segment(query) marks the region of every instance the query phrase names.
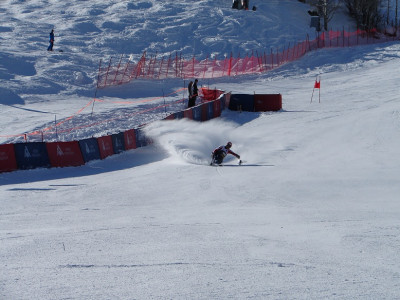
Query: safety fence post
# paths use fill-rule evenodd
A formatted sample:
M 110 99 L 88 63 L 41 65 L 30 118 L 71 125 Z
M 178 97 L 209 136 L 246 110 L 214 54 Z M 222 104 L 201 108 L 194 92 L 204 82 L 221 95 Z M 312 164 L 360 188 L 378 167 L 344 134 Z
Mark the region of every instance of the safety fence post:
M 193 55 L 192 62 L 193 62 L 192 65 L 192 78 L 196 77 L 195 76 L 195 55 Z
M 217 55 L 216 55 L 214 60 L 212 70 L 212 74 L 211 78 L 214 78 L 214 70 L 216 66 L 217 59 Z
M 261 59 L 262 59 L 259 55 L 257 49 L 256 51 L 257 58 L 258 68 L 258 72 L 263 72 L 262 63 Z
M 147 72 L 144 73 L 144 77 L 147 78 L 151 78 L 151 74 L 150 72 L 151 66 L 153 59 L 153 55 L 151 55 L 149 60 L 148 67 L 145 66 L 143 67 L 147 69 Z
M 171 62 L 171 53 L 168 60 L 167 68 L 166 75 L 165 79 L 166 78 L 168 78 L 169 70 Z
M 115 71 L 115 75 L 113 81 L 112 85 L 113 84 L 114 86 L 118 73 L 121 63 L 123 55 L 122 53 L 120 59 L 116 72 Z
M 163 67 L 164 59 L 164 57 L 162 57 L 162 60 L 160 66 L 158 75 L 158 79 L 160 79 L 162 67 Z
M 226 75 L 231 76 L 231 72 L 232 62 L 232 53 L 231 51 L 228 67 L 228 74 Z
M 180 76 L 184 78 L 185 76 L 183 68 L 184 66 L 184 60 L 182 58 L 182 53 L 180 53 L 179 64 Z
M 146 61 L 146 51 L 145 51 L 142 56 L 142 57 L 137 65 L 135 76 L 136 79 L 142 75 L 144 66 Z
M 240 57 L 240 53 L 239 51 L 238 56 L 236 60 L 236 71 L 235 76 L 237 76 L 238 75 L 239 63 L 241 61 Z
M 225 56 L 223 69 L 222 76 L 223 77 L 225 73 L 225 68 L 226 62 L 227 60 Z
M 336 47 L 339 47 L 339 36 L 340 32 L 341 31 L 337 32 L 337 36 Z
M 109 71 L 111 65 L 112 57 L 110 57 L 109 63 L 106 73 L 105 81 L 104 86 L 105 87 L 107 86 L 107 82 Z
M 152 78 L 156 79 L 154 78 L 156 78 L 155 73 L 155 66 L 157 62 L 157 56 L 158 52 L 156 52 L 156 55 L 155 53 L 154 58 L 152 66 L 151 75 L 152 73 Z
M 243 59 L 242 68 L 241 75 L 246 74 L 246 70 L 248 61 L 248 55 L 246 52 L 246 55 Z
M 99 63 L 99 67 L 97 81 L 97 88 L 100 88 L 100 75 L 101 69 L 102 59 L 100 59 Z
M 128 67 L 130 63 L 130 62 L 129 58 L 128 60 L 124 69 L 124 70 L 120 83 L 122 84 L 124 80 Z M 129 83 L 129 80 L 128 81 Z
M 208 53 L 205 61 L 203 75 L 203 80 L 205 78 L 205 74 L 207 69 L 208 59 Z
M 274 63 L 273 54 L 273 50 L 271 47 L 271 69 L 274 69 Z

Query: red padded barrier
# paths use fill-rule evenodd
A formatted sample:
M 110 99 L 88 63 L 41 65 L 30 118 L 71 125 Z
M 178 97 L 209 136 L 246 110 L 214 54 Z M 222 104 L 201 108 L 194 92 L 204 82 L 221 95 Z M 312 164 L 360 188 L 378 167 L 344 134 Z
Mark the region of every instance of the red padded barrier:
M 209 102 L 208 102 L 201 104 L 201 121 L 207 121 L 209 119 L 208 116 L 208 106 Z
M 15 155 L 14 146 L 13 144 L 3 144 L 5 145 L 0 145 L 0 173 L 3 172 L 7 172 L 17 170 L 17 164 Z
M 174 120 L 175 119 L 175 115 L 173 114 L 172 114 L 168 115 L 168 116 L 163 119 L 165 120 Z
M 254 97 L 254 107 L 256 112 L 271 111 L 278 111 L 282 109 L 282 95 L 280 94 L 255 94 Z
M 229 108 L 231 95 L 231 92 L 227 93 L 224 95 L 225 100 L 224 101 L 224 108 Z
M 202 87 L 201 89 L 203 94 L 203 99 L 208 100 L 214 100 L 218 98 L 218 97 L 224 93 L 223 91 L 215 89 L 210 89 Z
M 84 164 L 84 160 L 80 148 L 79 144 L 76 140 L 71 142 L 56 142 L 46 143 L 46 146 L 50 162 L 52 167 L 62 167 L 75 166 L 79 166 Z
M 216 100 L 214 101 L 213 102 L 214 118 L 220 117 L 221 113 L 221 102 L 220 100 Z
M 185 110 L 184 111 L 184 118 L 187 118 L 193 120 L 193 113 L 192 109 L 187 109 Z
M 100 154 L 101 159 L 105 159 L 105 158 L 114 154 L 113 146 L 112 141 L 112 137 L 110 136 L 105 136 L 97 138 Z
M 125 148 L 126 150 L 135 149 L 137 148 L 136 143 L 136 136 L 135 129 L 131 129 L 124 132 Z

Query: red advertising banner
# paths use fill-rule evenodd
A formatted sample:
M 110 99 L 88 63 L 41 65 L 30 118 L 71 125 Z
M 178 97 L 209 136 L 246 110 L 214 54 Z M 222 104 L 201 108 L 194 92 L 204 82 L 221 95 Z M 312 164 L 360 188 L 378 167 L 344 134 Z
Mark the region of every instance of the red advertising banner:
M 220 100 L 216 100 L 212 102 L 213 104 L 214 118 L 216 118 L 220 116 L 221 114 L 221 102 Z
M 187 118 L 193 120 L 193 113 L 192 109 L 187 109 L 185 110 L 184 111 L 184 118 Z
M 97 138 L 100 154 L 101 159 L 105 159 L 105 158 L 114 154 L 113 146 L 112 141 L 112 137 L 110 136 L 105 136 Z
M 175 114 L 172 114 L 168 115 L 168 116 L 163 119 L 165 120 L 174 120 L 175 118 Z
M 124 132 L 125 146 L 125 148 L 126 150 L 135 149 L 137 148 L 136 143 L 136 136 L 135 129 L 131 129 Z
M 254 97 L 254 107 L 256 112 L 273 111 L 278 111 L 282 109 L 282 95 L 280 94 L 255 94 Z
M 49 157 L 50 162 L 52 167 L 58 167 L 79 166 L 84 164 L 83 157 L 80 148 L 79 144 L 76 140 L 72 142 L 58 142 L 46 143 L 46 146 Z
M 3 172 L 7 172 L 17 170 L 17 164 L 15 155 L 14 146 L 13 144 L 7 144 L 3 145 L 0 145 L 0 173 Z

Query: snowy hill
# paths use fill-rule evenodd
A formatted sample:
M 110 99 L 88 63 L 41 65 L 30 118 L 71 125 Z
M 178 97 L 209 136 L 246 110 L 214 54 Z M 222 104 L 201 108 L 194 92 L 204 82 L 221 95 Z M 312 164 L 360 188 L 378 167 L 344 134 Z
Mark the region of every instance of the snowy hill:
M 199 83 L 238 93 L 282 93 L 284 110 L 276 113 L 242 113 L 225 111 L 221 118 L 202 123 L 185 120 L 152 123 L 146 130 L 156 144 L 73 168 L 41 169 L 0 174 L 0 299 L 292 299 L 396 299 L 400 293 L 398 249 L 400 245 L 399 160 L 400 138 L 399 88 L 400 46 L 397 42 L 376 45 L 311 52 L 302 59 L 268 73 Z M 230 10 L 230 1 L 73 1 L 0 1 L 0 80 L 1 136 L 30 131 L 71 115 L 93 98 L 99 60 L 123 54 L 139 55 L 145 50 L 164 53 L 179 51 L 189 54 L 227 53 L 281 45 L 314 34 L 308 25 L 307 6 L 297 1 L 254 1 L 257 12 Z M 126 85 L 98 91 L 98 98 L 118 100 L 145 100 L 183 87 L 182 79 L 158 81 L 136 81 Z M 233 148 L 246 163 L 238 167 L 234 158 L 228 156 L 224 167 L 207 166 L 211 150 L 228 140 L 233 141 Z M 119 115 L 125 107 L 110 103 L 94 107 L 95 115 Z M 54 25 L 56 33 L 55 49 L 65 52 L 47 53 L 47 34 Z M 321 104 L 318 100 L 318 90 L 310 102 L 316 75 L 321 75 Z
M 136 57 L 141 55 L 143 51 L 166 54 L 177 51 L 185 55 L 225 54 L 269 49 L 273 47 L 284 47 L 290 42 L 302 41 L 309 35 L 314 38 L 315 33 L 309 26 L 308 6 L 294 1 L 271 1 L 254 3 L 258 8 L 257 12 L 232 10 L 229 1 L 145 1 L 79 1 L 67 2 L 25 1 L 1 1 L 0 6 L 0 14 L 3 23 L 0 29 L 2 43 L 0 65 L 0 79 L 10 81 L 1 86 L 2 104 L 9 104 L 45 101 L 49 98 L 53 101 L 54 94 L 63 95 L 66 102 L 76 101 L 81 96 L 94 96 L 94 84 L 100 59 L 108 60 L 110 56 L 118 57 L 122 54 L 130 54 Z M 48 33 L 55 27 L 55 53 L 47 53 Z M 347 30 L 354 30 L 349 25 Z M 59 54 L 60 49 L 65 52 Z

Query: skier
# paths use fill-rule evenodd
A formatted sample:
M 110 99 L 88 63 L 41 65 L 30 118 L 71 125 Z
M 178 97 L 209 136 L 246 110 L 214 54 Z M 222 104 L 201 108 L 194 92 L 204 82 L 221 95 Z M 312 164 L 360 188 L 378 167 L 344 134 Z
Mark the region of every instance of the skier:
M 221 146 L 215 149 L 212 153 L 212 161 L 210 165 L 211 165 L 214 163 L 221 165 L 224 159 L 227 154 L 231 154 L 237 158 L 239 159 L 239 164 L 241 164 L 240 155 L 237 154 L 231 150 L 232 144 L 233 143 L 229 142 L 224 146 Z
M 54 39 L 54 29 L 52 29 L 49 35 L 49 46 L 47 50 L 48 51 L 53 51 Z

